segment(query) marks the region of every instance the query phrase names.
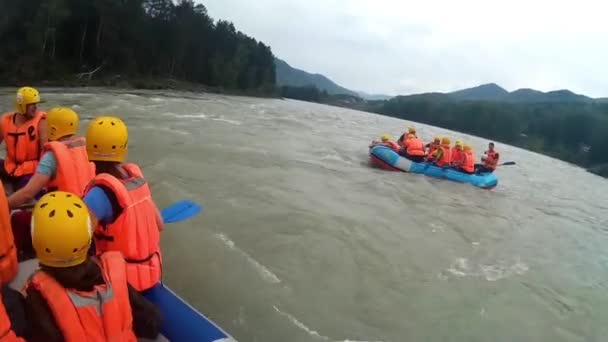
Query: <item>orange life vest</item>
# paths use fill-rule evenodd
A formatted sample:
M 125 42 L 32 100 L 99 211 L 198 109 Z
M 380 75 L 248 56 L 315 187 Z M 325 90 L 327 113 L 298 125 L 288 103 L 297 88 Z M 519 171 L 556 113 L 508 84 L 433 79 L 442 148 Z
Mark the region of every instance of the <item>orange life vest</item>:
M 410 156 L 424 156 L 425 154 L 424 148 L 424 144 L 422 140 L 416 137 L 408 139 L 406 139 L 404 145 L 406 149 L 407 154 Z
M 112 223 L 97 227 L 95 234 L 96 249 L 98 254 L 110 251 L 121 251 L 127 263 L 127 276 L 130 284 L 139 291 L 143 291 L 153 287 L 160 281 L 162 264 L 160 245 L 160 231 L 156 219 L 159 211 L 152 199 L 149 187 L 139 167 L 134 164 L 126 164 L 122 166 L 129 175 L 129 179 L 121 180 L 106 173 L 98 174 L 89 185 L 87 190 L 95 186 L 104 186 L 113 192 L 123 213 Z
M 435 152 L 436 152 L 439 146 L 433 142 L 432 141 L 429 145 L 429 146 L 426 159 L 428 161 L 432 160 L 435 156 Z
M 488 151 L 490 150 L 486 151 L 486 158 L 484 162 L 484 166 L 493 170 L 495 170 L 497 166 L 499 158 L 498 152 L 494 151 Z
M 445 145 L 440 145 L 439 147 L 443 152 L 443 153 L 440 159 L 435 162 L 437 166 L 442 166 L 449 165 L 451 161 L 451 154 L 450 147 Z
M 25 342 L 25 340 L 17 336 L 12 329 L 10 320 L 3 303 L 3 299 L 0 293 L 0 342 Z
M 11 225 L 8 203 L 2 183 L 0 181 L 0 284 L 4 285 L 9 283 L 13 280 L 17 273 L 18 268 L 17 253 Z
M 451 159 L 452 163 L 454 163 L 461 164 L 464 152 L 458 150 L 455 146 L 451 148 Z
M 470 151 L 466 151 L 461 154 L 463 159 L 461 168 L 467 172 L 472 173 L 475 171 L 475 160 L 472 152 Z
M 396 152 L 400 150 L 401 150 L 401 148 L 398 144 L 391 140 L 384 142 L 381 144 L 390 148 L 394 151 Z
M 133 322 L 126 278 L 126 264 L 120 252 L 109 252 L 100 256 L 100 264 L 105 284 L 95 286 L 93 291 L 85 292 L 65 288 L 57 282 L 54 278 L 43 271 L 39 271 L 34 274 L 27 285 L 36 289 L 45 299 L 66 342 L 80 342 L 84 341 L 97 342 L 107 341 L 126 342 L 137 341 L 132 326 Z
M 85 189 L 90 182 L 95 176 L 95 168 L 94 163 L 89 162 L 86 147 L 86 141 L 83 137 L 64 141 L 55 141 L 49 142 L 44 145 L 44 151 L 48 153 L 52 152 L 55 157 L 57 166 L 55 178 L 48 184 L 49 190 L 53 191 L 56 190 L 70 192 L 82 197 Z
M 35 116 L 19 127 L 15 125 L 16 115 L 22 114 L 10 113 L 5 113 L 2 118 L 1 127 L 4 141 L 5 141 L 7 151 L 4 163 L 5 172 L 10 175 L 16 177 L 33 174 L 37 167 L 40 156 L 40 139 L 38 129 L 40 121 L 45 117 L 46 113 L 42 112 L 37 112 Z

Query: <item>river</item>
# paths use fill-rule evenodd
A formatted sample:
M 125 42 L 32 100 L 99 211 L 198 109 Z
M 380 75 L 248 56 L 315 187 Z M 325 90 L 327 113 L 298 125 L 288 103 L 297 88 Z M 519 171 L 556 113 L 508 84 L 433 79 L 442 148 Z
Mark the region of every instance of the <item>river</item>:
M 608 331 L 605 318 L 608 313 L 607 234 L 608 182 L 567 163 L 498 143 L 502 161 L 517 161 L 517 165 L 498 169 L 499 186 L 490 191 L 418 175 L 388 172 L 368 167 L 367 144 L 385 131 L 396 136 L 411 123 L 368 113 L 296 101 L 162 91 L 42 88 L 43 110 L 59 104 L 71 106 L 81 115 L 81 132 L 94 115 L 114 113 L 126 120 L 130 130 L 130 160 L 141 164 L 160 208 L 184 197 L 202 203 L 205 213 L 187 222 L 167 226 L 163 234 L 164 282 L 241 341 L 467 341 L 605 341 Z M 483 151 L 488 141 L 416 123 L 419 135 L 427 141 L 434 135 L 445 134 L 471 142 L 477 152 Z M 1 89 L 0 100 L 3 109 L 12 109 L 15 89 Z

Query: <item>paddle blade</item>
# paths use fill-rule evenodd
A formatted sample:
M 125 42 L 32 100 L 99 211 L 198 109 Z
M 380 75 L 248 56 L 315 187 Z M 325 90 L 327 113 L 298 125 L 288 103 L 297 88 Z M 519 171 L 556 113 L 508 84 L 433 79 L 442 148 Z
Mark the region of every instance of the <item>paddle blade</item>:
M 200 212 L 201 212 L 202 208 L 200 205 L 192 201 L 186 200 L 182 200 L 168 207 L 161 210 L 161 213 L 164 223 L 173 223 L 182 221 L 194 216 Z
M 501 164 L 501 166 L 503 166 L 516 165 L 516 162 L 512 161 L 508 162 L 506 162 Z

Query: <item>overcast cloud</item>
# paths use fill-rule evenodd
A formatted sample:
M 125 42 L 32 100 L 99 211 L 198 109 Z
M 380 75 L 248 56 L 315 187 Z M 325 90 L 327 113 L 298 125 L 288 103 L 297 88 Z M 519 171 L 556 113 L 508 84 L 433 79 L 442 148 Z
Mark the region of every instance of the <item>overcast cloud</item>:
M 270 45 L 275 55 L 297 68 L 326 75 L 339 84 L 350 89 L 392 95 L 436 91 L 452 91 L 493 81 L 511 91 L 518 88 L 527 87 L 545 91 L 565 88 L 594 97 L 608 96 L 608 1 L 579 1 L 512 0 L 508 1 L 476 0 L 445 1 L 422 0 L 202 0 L 213 19 L 226 19 L 232 21 L 238 29 Z

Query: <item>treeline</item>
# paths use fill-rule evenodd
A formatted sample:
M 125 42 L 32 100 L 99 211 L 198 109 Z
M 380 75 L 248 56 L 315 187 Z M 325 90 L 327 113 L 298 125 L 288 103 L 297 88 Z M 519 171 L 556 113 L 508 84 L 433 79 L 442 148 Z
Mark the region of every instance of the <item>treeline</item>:
M 379 101 L 368 104 L 367 110 L 382 114 L 455 130 L 506 143 L 549 155 L 589 168 L 598 173 L 608 176 L 608 103 L 588 102 L 534 103 L 509 103 L 478 101 L 454 101 L 442 95 L 428 95 L 397 97 L 387 101 Z
M 268 92 L 274 91 L 275 77 L 274 57 L 269 47 L 235 29 L 232 23 L 222 20 L 214 22 L 204 6 L 191 0 L 180 0 L 175 3 L 171 0 L 39 0 L 17 1 L 0 0 L 0 78 L 17 82 L 63 79 L 84 72 L 97 71 L 93 76 L 132 77 L 154 77 L 171 78 L 231 89 L 256 89 Z
M 282 97 L 287 98 L 305 101 L 314 102 L 332 105 L 341 106 L 354 107 L 358 104 L 362 104 L 365 102 L 360 98 L 355 96 L 344 94 L 330 94 L 325 90 L 321 90 L 312 84 L 308 86 L 283 86 L 278 89 L 278 95 Z

